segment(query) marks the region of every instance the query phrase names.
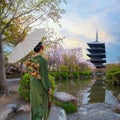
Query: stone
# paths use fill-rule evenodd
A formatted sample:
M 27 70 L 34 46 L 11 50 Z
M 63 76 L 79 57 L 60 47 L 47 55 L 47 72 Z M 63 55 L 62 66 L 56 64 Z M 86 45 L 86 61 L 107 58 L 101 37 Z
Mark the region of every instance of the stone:
M 115 107 L 113 111 L 117 113 L 120 113 L 120 104 L 119 104 L 116 106 Z
M 4 106 L 0 106 L 0 120 L 9 120 L 9 118 L 13 117 L 15 113 L 14 113 L 13 109 L 12 109 L 6 105 Z
M 55 95 L 55 98 L 63 102 L 72 102 L 76 104 L 77 104 L 77 101 L 75 97 L 65 92 L 55 92 L 54 97 Z
M 21 105 L 23 106 L 19 107 L 17 112 L 20 113 L 27 113 L 31 111 L 31 108 L 29 104 L 25 105 Z
M 66 120 L 66 114 L 64 110 L 65 109 L 60 108 L 62 107 L 52 106 L 51 111 L 50 109 L 50 114 L 48 120 Z
M 113 110 L 114 106 L 109 104 L 103 103 L 96 103 L 92 104 L 88 104 L 79 106 L 78 112 L 68 115 L 67 116 L 67 120 L 120 120 L 120 114 L 115 113 Z
M 8 104 L 7 106 L 15 111 L 17 111 L 18 107 L 17 105 L 13 103 L 14 104 Z
M 118 97 L 118 101 L 120 102 L 120 92 L 117 97 Z

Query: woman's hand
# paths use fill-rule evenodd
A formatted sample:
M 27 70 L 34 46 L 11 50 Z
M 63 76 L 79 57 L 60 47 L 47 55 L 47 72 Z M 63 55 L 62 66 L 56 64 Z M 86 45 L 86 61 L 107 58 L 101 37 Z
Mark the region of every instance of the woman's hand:
M 48 91 L 49 94 L 52 94 L 52 90 L 51 87 Z

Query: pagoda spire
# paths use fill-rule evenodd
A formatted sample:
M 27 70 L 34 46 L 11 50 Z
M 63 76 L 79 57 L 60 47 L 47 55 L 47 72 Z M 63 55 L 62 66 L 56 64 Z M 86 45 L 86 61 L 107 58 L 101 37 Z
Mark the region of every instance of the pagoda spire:
M 96 42 L 98 42 L 98 32 L 96 28 Z

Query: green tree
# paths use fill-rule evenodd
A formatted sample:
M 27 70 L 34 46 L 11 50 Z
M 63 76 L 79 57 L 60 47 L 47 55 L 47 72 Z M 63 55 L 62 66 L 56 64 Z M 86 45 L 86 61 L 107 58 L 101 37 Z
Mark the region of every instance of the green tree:
M 60 8 L 60 3 L 63 1 L 59 0 L 1 0 L 0 3 L 0 93 L 5 94 L 7 94 L 8 93 L 6 79 L 4 63 L 3 50 L 3 46 L 2 48 L 3 41 L 6 42 L 6 41 L 10 42 L 10 40 L 12 41 L 11 42 L 16 44 L 16 43 L 11 40 L 16 40 L 18 42 L 23 39 L 24 39 L 25 33 L 27 33 L 28 28 L 33 26 L 36 24 L 42 24 L 42 23 L 50 18 L 51 19 L 55 22 L 58 22 L 59 24 L 59 19 L 61 18 L 61 14 L 64 13 L 64 10 Z

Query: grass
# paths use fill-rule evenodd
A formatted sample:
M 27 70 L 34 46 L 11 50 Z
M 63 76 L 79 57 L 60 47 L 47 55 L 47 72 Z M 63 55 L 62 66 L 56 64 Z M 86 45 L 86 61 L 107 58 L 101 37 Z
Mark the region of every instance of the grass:
M 63 108 L 67 114 L 70 114 L 78 111 L 77 106 L 71 102 L 63 102 L 56 99 L 55 98 L 54 103 L 55 105 Z

